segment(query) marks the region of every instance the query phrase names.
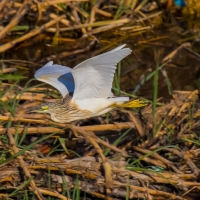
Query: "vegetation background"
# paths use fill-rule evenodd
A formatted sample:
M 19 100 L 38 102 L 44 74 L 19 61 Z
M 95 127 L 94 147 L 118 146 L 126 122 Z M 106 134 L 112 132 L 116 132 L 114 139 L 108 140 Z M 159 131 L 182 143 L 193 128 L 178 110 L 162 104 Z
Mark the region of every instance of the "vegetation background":
M 200 128 L 199 119 L 199 104 L 200 70 L 199 28 L 200 4 L 198 0 L 105 0 L 1 0 L 0 5 L 0 97 L 0 199 L 7 199 L 89 199 L 128 199 L 175 199 L 182 200 L 199 199 L 200 182 L 199 175 L 199 157 L 200 147 L 199 132 Z M 51 121 L 49 115 L 28 114 L 27 110 L 44 102 L 53 102 L 58 100 L 62 97 L 55 89 L 40 83 L 33 78 L 36 70 L 51 60 L 56 63 L 72 67 L 84 60 L 114 48 L 125 43 L 132 49 L 132 54 L 118 64 L 113 83 L 113 91 L 116 96 L 126 95 L 132 98 L 144 98 L 150 103 L 143 109 L 115 110 L 105 115 L 68 124 L 61 124 Z

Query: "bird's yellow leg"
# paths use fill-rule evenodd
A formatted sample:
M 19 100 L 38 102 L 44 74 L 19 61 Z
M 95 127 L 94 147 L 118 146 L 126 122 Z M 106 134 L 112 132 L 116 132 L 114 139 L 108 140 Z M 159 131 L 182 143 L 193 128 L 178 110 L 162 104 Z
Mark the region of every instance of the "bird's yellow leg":
M 148 104 L 147 101 L 138 99 L 135 100 L 133 100 L 122 104 L 118 104 L 114 106 L 116 107 L 129 108 L 137 108 L 145 106 Z

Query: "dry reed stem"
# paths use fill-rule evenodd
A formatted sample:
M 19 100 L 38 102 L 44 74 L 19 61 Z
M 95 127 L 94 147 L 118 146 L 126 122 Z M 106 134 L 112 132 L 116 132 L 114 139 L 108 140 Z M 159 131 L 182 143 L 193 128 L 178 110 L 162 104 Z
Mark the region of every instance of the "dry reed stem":
M 58 198 L 62 200 L 71 200 L 71 199 L 64 196 L 55 191 L 53 191 L 49 189 L 39 188 L 41 189 L 39 189 L 42 194 L 45 195 L 46 195 Z
M 128 156 L 127 152 L 116 147 L 104 141 L 97 137 L 98 136 L 92 135 L 95 137 L 95 141 L 100 144 L 101 144 L 106 147 L 114 151 L 119 153 L 123 156 L 125 157 Z M 82 130 L 80 131 L 84 130 L 85 132 L 85 129 L 86 128 L 83 128 L 87 126 L 83 126 L 79 128 L 80 127 L 75 126 L 74 125 L 72 130 Z M 77 136 L 75 132 L 76 137 L 78 137 L 78 134 Z M 86 129 L 88 132 L 87 128 Z
M 51 119 L 51 116 L 47 114 L 20 114 L 22 113 L 18 114 L 19 113 L 15 114 L 15 117 L 18 118 L 33 119 Z M 5 116 L 11 117 L 13 116 L 9 114 L 11 113 L 5 113 Z
M 4 88 L 5 87 L 12 87 L 13 85 L 13 84 L 6 83 L 2 83 L 2 87 Z M 14 89 L 18 88 L 16 89 L 20 90 L 23 90 L 23 88 L 17 85 L 14 85 L 13 90 Z
M 3 101 L 7 101 L 11 99 L 15 99 L 14 98 L 18 100 L 27 100 L 34 101 L 32 100 L 39 101 L 44 101 L 44 98 L 47 97 L 46 95 L 41 93 L 42 94 L 36 93 L 31 93 L 25 92 L 22 94 L 20 94 L 16 95 L 15 93 L 11 92 L 7 92 L 2 98 L 1 100 Z
M 145 136 L 144 130 L 142 126 L 141 121 L 129 111 L 124 110 L 121 112 L 128 113 L 130 119 L 133 123 L 135 126 L 135 127 L 140 135 L 141 137 Z
M 155 41 L 164 39 L 170 37 L 168 36 L 160 36 L 160 37 L 148 39 L 149 40 L 142 40 L 137 43 L 138 44 L 144 44 Z
M 17 159 L 26 177 L 29 179 L 31 178 L 31 175 L 26 166 L 22 156 L 18 156 Z M 19 152 L 19 151 L 15 143 L 15 141 L 11 132 L 9 128 L 7 132 L 8 139 L 9 137 L 10 144 L 14 153 L 15 154 Z M 43 200 L 44 198 L 41 193 L 36 186 L 33 180 L 31 180 L 30 183 L 31 189 L 37 197 L 39 200 Z
M 102 151 L 102 150 L 96 141 L 96 137 L 93 132 L 89 131 L 85 132 L 87 131 L 81 130 L 80 129 L 76 131 L 78 131 L 78 133 L 79 133 L 87 140 L 92 144 L 101 158 L 102 160 L 104 170 L 105 174 L 105 186 L 107 189 L 111 189 L 113 186 L 112 173 L 111 169 L 112 169 L 110 164 L 107 160 Z
M 131 10 L 134 10 L 138 2 L 138 0 L 134 0 L 132 3 L 131 8 Z
M 148 157 L 142 157 L 145 155 L 138 153 L 134 153 L 136 154 L 138 158 L 142 158 L 143 162 L 144 160 L 145 162 L 155 166 L 159 166 L 165 168 L 163 169 L 167 169 L 166 163 L 165 165 L 162 161 Z
M 169 111 L 168 116 L 166 116 L 166 117 L 171 119 L 176 113 L 178 110 L 178 106 L 176 105 L 174 105 L 172 109 Z
M 181 179 L 180 180 L 179 174 L 178 174 L 163 172 L 155 173 L 152 169 L 152 172 L 146 171 L 148 172 L 143 173 L 138 170 L 137 172 L 127 170 L 123 169 L 114 169 L 113 172 L 119 175 L 121 174 L 124 176 L 129 175 L 129 176 L 134 178 L 135 179 L 143 181 L 147 181 L 151 183 L 153 182 L 165 184 L 169 184 L 170 183 L 175 185 L 179 185 L 179 188 L 188 187 L 189 187 L 189 184 L 188 184 Z M 198 186 L 199 182 L 197 185 Z
M 0 197 L 0 198 L 5 199 L 8 197 L 8 194 L 2 194 L 1 192 Z
M 162 58 L 162 63 L 169 62 L 171 61 L 174 56 L 175 56 L 178 51 L 184 47 L 189 47 L 192 45 L 189 43 L 185 43 L 181 45 L 176 49 L 174 50 L 163 59 Z
M 97 143 L 101 144 L 108 148 L 109 148 L 114 151 L 119 153 L 123 156 L 125 157 L 129 155 L 128 154 L 127 152 L 116 147 L 112 145 L 111 145 L 97 137 L 96 139 Z
M 81 127 L 81 128 L 82 129 L 86 131 L 97 131 L 114 130 L 118 130 L 131 128 L 135 127 L 134 124 L 127 122 L 123 123 L 107 124 L 103 125 L 85 126 Z M 57 123 L 52 121 L 46 120 L 39 120 L 29 119 L 25 119 L 22 117 L 2 116 L 0 114 L 0 120 L 5 121 L 22 122 L 34 123 L 50 125 L 50 124 L 55 125 L 59 126 L 57 127 L 70 128 L 74 129 L 74 125 L 73 128 L 71 124 L 67 124 Z M 78 126 L 77 129 L 80 129 Z
M 99 138 L 95 135 L 94 134 L 91 129 L 91 126 L 87 126 L 79 127 L 72 125 L 71 128 L 75 133 L 76 137 L 78 137 L 78 134 L 77 136 L 76 131 L 80 132 L 85 131 L 89 131 L 90 135 L 91 133 L 93 137 L 93 139 L 94 137 L 96 142 L 101 144 L 108 148 L 109 148 L 114 151 L 120 153 L 121 153 L 122 156 L 126 157 L 128 155 L 127 152 L 120 149 L 112 145 L 111 145 L 104 141 Z M 106 130 L 108 130 L 107 128 Z
M 49 162 L 45 162 L 51 165 L 55 165 L 59 165 L 59 167 L 55 167 L 49 166 L 49 167 L 41 165 L 35 166 L 28 166 L 28 168 L 31 172 L 32 169 L 32 173 L 36 172 L 33 170 L 44 170 L 59 171 L 61 170 L 67 174 L 74 175 L 80 175 L 87 178 L 94 179 L 99 178 L 97 177 L 101 175 L 101 173 L 96 171 L 98 170 L 97 169 L 95 170 L 90 169 L 87 167 L 81 165 L 80 163 L 76 166 L 74 167 L 77 168 L 78 166 L 78 169 L 71 169 L 74 168 L 70 165 L 65 164 L 61 163 L 54 163 L 52 164 L 52 161 L 50 160 L 47 161 Z
M 72 16 L 74 17 L 75 21 L 76 24 L 81 25 L 82 25 L 81 21 L 77 12 L 77 10 L 76 10 L 74 5 L 72 3 L 70 7 L 71 8 Z M 87 33 L 86 29 L 84 27 L 82 28 L 81 29 L 83 34 Z
M 9 24 L 5 27 L 4 28 L 4 29 L 0 31 L 0 41 L 9 31 L 9 30 L 18 24 L 23 16 L 25 15 L 29 8 L 31 4 L 30 5 L 31 1 L 29 0 L 25 0 L 24 3 L 23 3 L 21 8 L 19 8 L 18 12 L 16 14 L 12 19 Z
M 113 16 L 111 13 L 104 11 L 100 9 L 96 8 L 96 13 L 103 15 L 105 17 L 109 17 L 109 18 Z
M 87 23 L 80 25 L 73 25 L 72 27 L 60 28 L 59 30 L 60 32 L 79 29 L 84 28 L 90 27 L 94 27 L 108 25 L 121 24 L 125 24 L 131 22 L 131 19 L 125 18 L 124 19 L 114 20 L 100 21 L 96 22 L 89 24 L 91 23 Z M 56 32 L 56 29 L 54 28 L 50 28 L 46 30 L 49 32 Z
M 9 0 L 2 0 L 0 3 L 0 13 L 2 9 L 4 6 L 5 6 L 8 1 Z M 1 19 L 1 18 L 0 17 L 0 19 Z
M 50 0 L 46 1 L 46 0 L 43 2 L 39 2 L 40 6 L 42 7 L 60 4 L 70 2 L 87 2 L 90 0 Z M 21 3 L 15 2 L 14 3 L 14 7 L 17 8 L 21 7 L 22 5 Z M 36 6 L 34 5 L 32 5 L 31 8 L 32 9 L 36 8 Z
M 70 22 L 66 19 L 61 19 L 60 22 L 66 26 L 70 26 Z M 57 15 L 53 13 L 51 13 L 50 16 L 52 19 L 56 19 L 57 17 Z
M 127 7 L 128 5 L 129 7 L 132 2 L 132 0 L 126 0 L 122 3 L 124 3 L 124 7 L 125 5 Z
M 57 10 L 63 12 L 65 12 L 65 10 L 56 4 L 53 4 L 52 7 L 53 7 Z M 48 5 L 47 8 L 49 7 Z
M 10 127 L 10 131 L 13 135 L 17 133 L 17 134 L 21 134 L 25 133 L 26 135 L 39 134 L 43 135 L 44 134 L 50 134 L 56 132 L 59 134 L 65 134 L 65 131 L 57 128 L 49 127 L 30 127 L 26 128 L 28 127 L 21 128 L 15 127 L 17 128 L 12 127 L 11 129 Z M 2 135 L 6 134 L 7 130 L 6 128 L 0 128 L 0 135 Z
M 98 198 L 99 198 L 107 200 L 113 200 L 113 198 L 111 197 L 107 197 L 104 195 L 97 192 L 89 191 L 87 191 L 87 193 L 95 196 Z M 81 187 L 80 189 L 82 189 Z
M 132 192 L 134 195 L 135 191 L 137 194 L 138 190 L 140 192 L 142 192 L 143 196 L 148 190 L 148 193 L 154 196 L 155 199 L 156 195 L 158 197 L 163 197 L 167 199 L 182 200 L 186 200 L 186 199 L 179 197 L 181 196 L 176 196 L 176 195 L 165 192 L 159 191 L 160 190 L 155 190 L 147 188 L 137 186 L 129 185 L 130 189 L 130 195 L 129 198 L 132 198 L 135 197 L 131 195 Z M 117 187 L 122 187 L 126 188 L 127 186 L 127 184 L 121 183 L 117 181 L 113 181 L 113 182 L 116 188 Z M 144 197 L 145 199 L 145 196 Z
M 39 29 L 35 29 L 24 35 L 19 38 L 16 39 L 11 42 L 9 42 L 0 46 L 0 53 L 1 53 L 11 48 L 18 43 L 28 39 L 40 33 L 45 30 L 49 27 L 60 21 L 61 19 L 65 18 L 65 15 L 62 15 L 58 17 L 57 18 L 52 20 L 49 22 L 48 22 L 40 27 Z
M 18 114 L 19 113 L 15 114 L 15 117 L 18 118 L 19 117 L 29 119 L 45 119 L 43 118 L 47 119 L 51 119 L 50 115 L 46 114 L 34 114 L 36 113 L 32 114 L 20 114 L 22 113 Z M 13 116 L 9 114 L 11 113 L 5 113 L 5 116 L 9 116 L 11 117 Z
M 180 196 L 184 196 L 189 193 L 193 190 L 197 188 L 195 185 L 194 187 L 189 190 Z
M 147 16 L 144 16 L 144 17 L 137 20 L 134 22 L 142 22 L 146 20 L 148 20 L 158 15 L 160 15 L 164 12 L 163 11 L 159 11 L 155 13 Z
M 83 17 L 88 18 L 89 16 L 89 14 L 83 10 L 82 10 L 77 6 L 79 5 L 75 6 L 74 5 L 74 9 L 82 15 Z
M 40 22 L 42 18 L 42 14 L 43 10 L 41 4 L 38 2 L 36 2 L 37 6 L 38 15 L 36 23 L 37 26 L 38 22 Z
M 17 68 L 4 68 L 0 70 L 1 73 L 6 74 L 7 73 L 11 73 L 17 71 Z
M 177 173 L 184 173 L 182 172 L 176 168 L 173 164 L 173 162 L 168 161 L 168 160 L 161 156 L 157 153 L 153 153 L 152 155 L 151 153 L 151 157 L 155 157 L 156 159 L 161 161 L 167 166 L 170 168 L 171 168 Z M 151 151 L 146 149 L 141 148 L 137 146 L 132 147 L 134 148 L 134 150 L 138 151 L 144 154 L 148 154 L 152 152 Z
M 192 153 L 189 151 L 188 151 L 184 153 L 183 157 L 186 162 L 187 166 L 188 165 L 196 178 L 197 177 L 199 176 L 199 170 L 197 166 L 196 166 L 192 160 L 193 158 L 194 160 Z M 197 154 L 195 157 L 198 156 Z
M 80 128 L 82 128 L 86 131 L 98 131 L 113 130 L 119 130 L 124 129 L 135 128 L 135 125 L 133 123 L 127 122 L 123 122 L 125 123 L 121 123 L 109 124 L 98 125 L 86 126 Z
M 84 37 L 88 37 L 90 35 L 105 32 L 103 31 L 107 31 L 121 26 L 125 24 L 121 23 L 118 23 L 120 24 L 114 24 L 102 26 L 95 29 L 91 29 L 93 30 L 87 32 L 87 33 L 82 36 L 84 39 Z
M 64 3 L 71 2 L 87 2 L 90 0 L 50 0 L 48 1 L 42 2 L 40 3 L 42 7 L 46 6 L 50 6 L 51 5 Z
M 47 120 L 39 120 L 29 119 L 25 119 L 22 117 L 18 117 L 4 116 L 0 116 L 0 120 L 5 121 L 20 122 L 35 123 L 44 124 L 48 125 L 49 124 L 59 124 L 57 123 L 51 122 Z M 63 127 L 63 124 L 58 125 L 61 127 Z M 67 127 L 67 125 L 64 125 L 64 127 Z
M 90 15 L 89 25 L 90 24 L 92 24 L 95 20 L 95 16 L 96 10 L 100 5 L 103 1 L 104 0 L 97 0 L 95 4 L 92 8 Z M 88 27 L 88 31 L 90 31 L 92 27 L 90 27 L 92 26 Z
M 61 157 L 57 157 L 53 156 L 55 157 L 39 158 L 34 158 L 34 161 L 40 165 L 36 166 L 30 166 L 31 169 L 48 169 L 48 166 L 44 163 L 51 163 L 53 164 L 49 166 L 52 167 L 49 169 L 54 170 L 64 169 L 62 170 L 70 169 L 74 169 L 72 168 L 79 169 L 76 167 L 80 167 L 79 170 L 81 170 L 84 168 L 89 168 L 92 173 L 93 170 L 96 174 L 97 173 L 96 171 L 100 170 L 100 163 L 102 163 L 102 161 L 99 157 L 98 159 L 94 157 L 85 157 L 72 159 L 68 159 Z M 113 161 L 108 159 L 108 162 L 110 162 L 112 166 L 118 167 L 117 166 L 119 165 L 119 161 Z M 120 163 L 124 168 L 125 164 L 124 163 Z M 54 164 L 55 162 L 56 164 L 56 165 Z M 86 171 L 84 172 L 89 172 L 87 171 Z M 99 174 L 101 173 L 99 172 L 98 172 Z

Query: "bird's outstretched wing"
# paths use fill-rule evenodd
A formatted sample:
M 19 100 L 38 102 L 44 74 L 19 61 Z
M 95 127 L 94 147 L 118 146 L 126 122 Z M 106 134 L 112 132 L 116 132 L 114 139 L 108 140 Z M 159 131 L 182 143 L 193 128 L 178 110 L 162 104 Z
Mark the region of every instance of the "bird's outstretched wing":
M 41 68 L 35 72 L 35 75 L 34 75 L 36 79 L 42 81 L 51 85 L 57 89 L 58 90 L 59 90 L 63 97 L 63 98 L 70 92 L 74 92 L 74 79 L 71 72 L 71 68 L 55 64 L 54 66 L 52 61 L 51 61 L 49 62 Z
M 74 78 L 75 84 L 75 88 L 72 100 L 77 100 L 89 98 L 107 98 L 110 96 L 113 78 L 117 63 L 123 59 L 125 57 L 131 53 L 131 50 L 128 48 L 122 48 L 126 45 L 124 44 L 110 51 L 105 53 L 89 59 L 79 64 L 74 68 L 73 68 L 71 72 Z

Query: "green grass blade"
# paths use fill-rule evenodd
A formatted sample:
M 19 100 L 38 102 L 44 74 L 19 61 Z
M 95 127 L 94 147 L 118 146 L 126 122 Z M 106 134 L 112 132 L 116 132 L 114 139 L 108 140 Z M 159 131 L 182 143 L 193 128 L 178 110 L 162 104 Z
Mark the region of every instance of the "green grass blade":
M 144 155 L 145 156 L 142 156 L 139 158 L 135 160 L 130 164 L 126 167 L 128 167 L 133 165 L 141 161 L 142 159 L 152 155 L 155 153 L 156 153 L 166 148 L 179 148 L 177 146 L 173 145 L 166 145 L 168 146 L 161 147 L 149 153 Z
M 30 184 L 30 183 L 33 179 L 33 177 L 30 177 L 27 181 L 23 182 L 18 188 L 17 186 L 17 189 L 12 192 L 13 193 L 8 194 L 8 198 L 9 197 L 16 195 L 17 192 L 21 190 L 26 186 Z
M 0 80 L 14 80 L 18 81 L 22 79 L 27 78 L 25 77 L 20 75 L 8 74 L 0 74 Z
M 133 94 L 135 95 L 143 84 L 147 81 L 151 79 L 155 74 L 156 72 L 157 74 L 156 70 L 154 71 L 147 76 L 143 78 L 141 82 L 136 86 L 134 91 Z M 158 71 L 161 70 L 166 63 L 162 64 L 159 68 L 158 66 L 158 70 L 157 68 Z
M 116 146 L 122 139 L 123 138 L 129 133 L 131 129 L 129 129 L 125 131 L 118 139 L 114 141 L 113 146 Z M 111 150 L 111 148 L 110 150 L 109 148 L 105 150 L 104 155 L 107 156 Z
M 156 123 L 155 119 L 156 109 L 156 105 L 158 94 L 158 67 L 157 65 L 155 72 L 153 80 L 153 97 L 152 108 L 152 112 L 154 124 L 153 133 L 154 131 L 154 137 L 156 134 Z

